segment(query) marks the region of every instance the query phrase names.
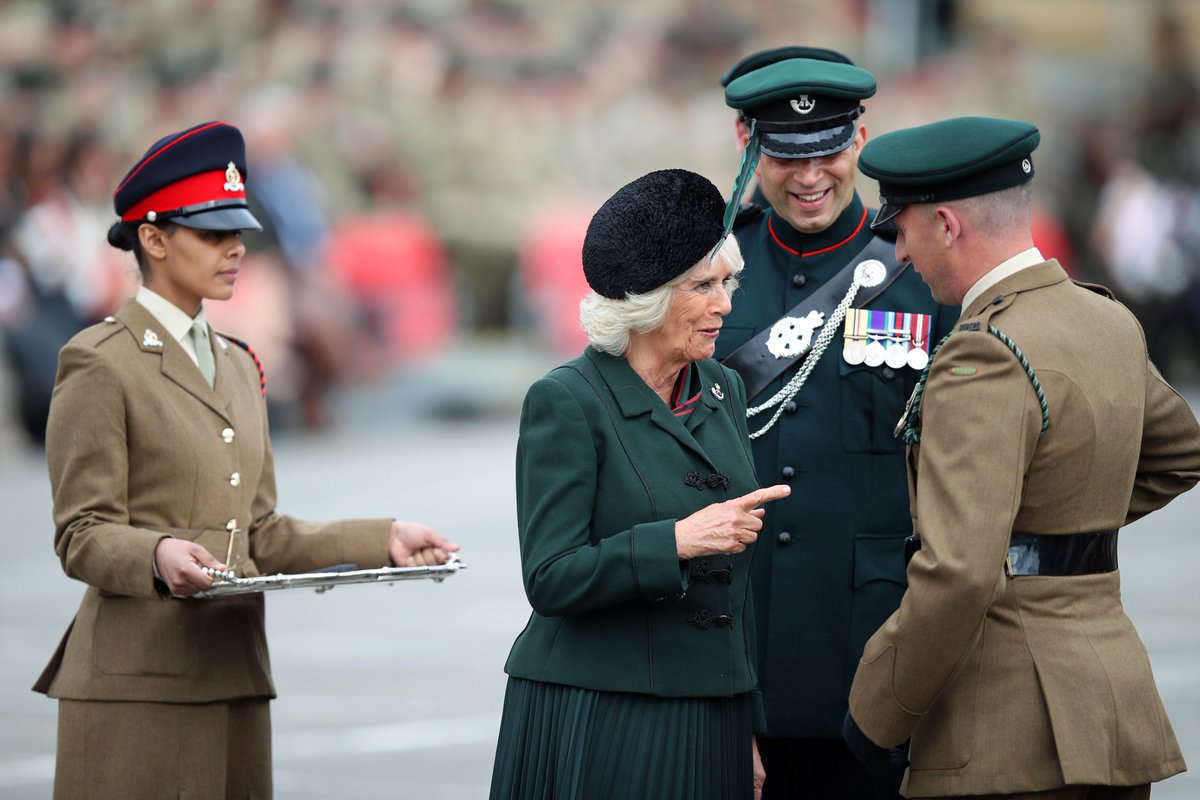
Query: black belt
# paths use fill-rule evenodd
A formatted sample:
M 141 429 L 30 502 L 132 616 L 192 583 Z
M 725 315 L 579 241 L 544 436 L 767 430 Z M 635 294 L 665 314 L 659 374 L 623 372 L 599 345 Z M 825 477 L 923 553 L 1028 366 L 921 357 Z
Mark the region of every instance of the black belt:
M 1046 535 L 1014 532 L 1011 536 L 1006 563 L 1006 572 L 1010 575 L 1072 576 L 1112 572 L 1117 569 L 1117 530 L 1074 534 Z
M 1117 570 L 1117 531 L 1108 531 L 1051 535 L 1014 532 L 1010 538 L 1010 544 L 1006 557 L 1005 572 L 1010 576 L 1070 576 L 1107 573 Z M 905 541 L 905 560 L 906 564 L 921 547 L 919 536 L 910 536 Z

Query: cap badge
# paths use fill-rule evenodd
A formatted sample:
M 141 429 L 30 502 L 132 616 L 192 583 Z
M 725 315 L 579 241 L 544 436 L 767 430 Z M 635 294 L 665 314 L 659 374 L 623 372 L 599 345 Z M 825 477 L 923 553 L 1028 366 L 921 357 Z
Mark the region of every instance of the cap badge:
M 811 99 L 808 95 L 802 95 L 798 98 L 790 101 L 790 105 L 796 113 L 803 115 L 809 114 L 815 107 L 815 100 Z
M 804 318 L 784 317 L 773 325 L 766 344 L 768 351 L 776 358 L 794 358 L 806 352 L 810 347 L 814 331 L 824 323 L 824 313 L 812 310 Z
M 144 333 L 142 345 L 148 347 L 161 347 L 164 345 L 162 341 L 154 331 L 150 329 L 146 329 Z
M 1023 160 L 1021 166 L 1026 175 L 1032 171 L 1032 166 L 1030 160 L 1027 158 Z
M 245 188 L 240 174 L 235 164 L 232 161 L 228 163 L 225 175 L 226 181 L 224 185 L 224 189 L 229 192 L 242 192 Z

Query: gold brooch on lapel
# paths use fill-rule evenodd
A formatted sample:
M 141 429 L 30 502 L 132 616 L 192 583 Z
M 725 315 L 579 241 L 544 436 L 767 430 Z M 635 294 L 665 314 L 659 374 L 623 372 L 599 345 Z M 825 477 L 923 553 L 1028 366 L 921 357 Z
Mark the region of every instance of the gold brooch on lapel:
M 724 394 L 719 384 L 714 384 L 710 390 L 713 396 L 718 400 L 724 400 Z
M 162 347 L 163 343 L 152 329 L 145 329 L 142 345 L 152 347 Z

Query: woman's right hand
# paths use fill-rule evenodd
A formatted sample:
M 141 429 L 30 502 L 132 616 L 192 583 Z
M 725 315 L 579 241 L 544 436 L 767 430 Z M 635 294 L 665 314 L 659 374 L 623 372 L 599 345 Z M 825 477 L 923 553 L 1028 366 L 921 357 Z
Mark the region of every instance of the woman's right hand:
M 712 504 L 677 522 L 675 528 L 678 557 L 683 560 L 701 556 L 739 553 L 756 540 L 765 512 L 760 506 L 767 502 L 785 497 L 790 494 L 790 486 L 780 484 L 761 489 L 721 503 Z
M 203 571 L 202 566 L 225 571 L 226 565 L 219 561 L 204 547 L 188 540 L 167 537 L 160 540 L 156 546 L 154 554 L 155 564 L 159 577 L 167 586 L 172 595 L 186 597 L 211 587 L 213 578 Z

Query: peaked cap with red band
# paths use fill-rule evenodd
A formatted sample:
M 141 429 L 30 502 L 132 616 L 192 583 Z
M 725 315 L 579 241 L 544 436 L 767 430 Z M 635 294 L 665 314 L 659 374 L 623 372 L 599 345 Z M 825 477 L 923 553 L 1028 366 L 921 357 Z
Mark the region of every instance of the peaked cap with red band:
M 167 136 L 154 143 L 121 181 L 114 194 L 114 209 L 124 222 L 169 222 L 192 228 L 211 230 L 261 230 L 262 226 L 248 209 L 244 180 L 247 173 L 243 137 L 237 127 L 215 120 Z

